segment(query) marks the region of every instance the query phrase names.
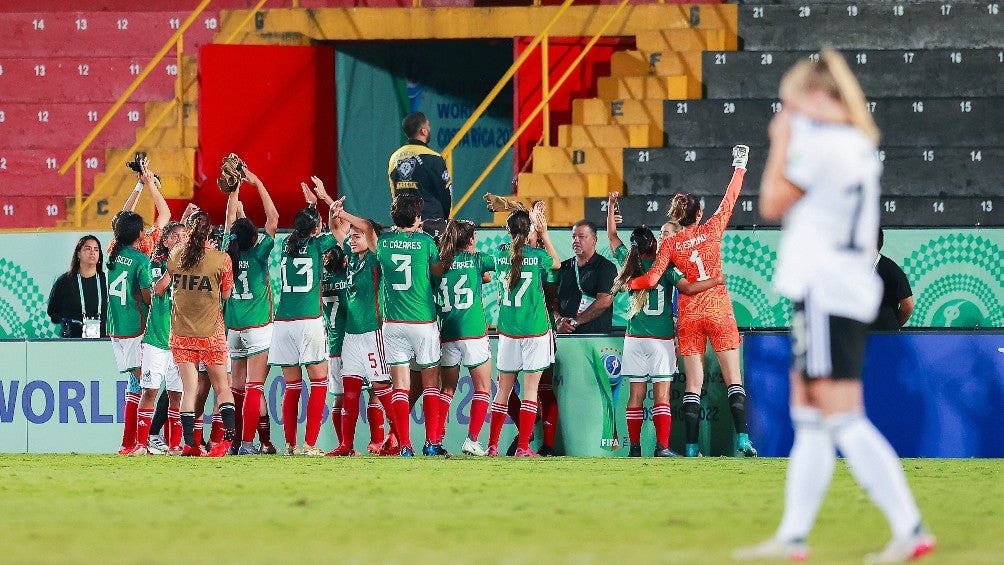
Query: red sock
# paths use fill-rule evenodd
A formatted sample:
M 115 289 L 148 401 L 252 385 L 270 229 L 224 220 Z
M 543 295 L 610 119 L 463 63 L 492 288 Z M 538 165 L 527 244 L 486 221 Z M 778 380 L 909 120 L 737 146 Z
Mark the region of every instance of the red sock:
M 138 409 L 136 442 L 142 446 L 147 446 L 149 438 L 150 428 L 154 411 L 153 409 Z
M 235 419 L 234 425 L 235 429 L 235 438 L 243 438 L 243 404 L 245 400 L 245 389 L 237 389 L 231 386 L 231 390 L 234 399 Z
M 538 398 L 540 402 L 540 408 L 542 416 L 543 430 L 543 440 L 542 445 L 553 448 L 558 421 L 558 406 L 554 392 L 549 385 L 543 385 L 539 391 Z
M 477 441 L 482 430 L 489 406 L 490 402 L 490 397 L 488 391 L 475 391 L 473 398 L 470 413 L 470 417 L 468 431 L 468 436 L 473 440 Z
M 448 393 L 440 390 L 439 395 L 439 414 L 437 432 L 437 438 L 436 443 L 442 443 L 445 436 L 447 422 L 451 404 L 453 397 L 453 393 Z
M 360 399 L 363 382 L 361 378 L 354 376 L 343 376 L 343 380 L 344 392 L 342 410 L 342 440 L 340 445 L 350 448 L 354 446 L 354 439 L 360 408 Z
M 640 444 L 640 436 L 644 418 L 644 408 L 640 406 L 638 407 L 632 407 L 628 406 L 626 410 L 627 429 L 628 429 L 629 440 L 631 444 Z
M 297 441 L 297 432 L 300 398 L 303 387 L 303 379 L 286 383 L 286 389 L 283 398 L 282 408 L 284 433 L 286 443 L 295 446 Z
M 326 405 L 327 385 L 327 378 L 316 380 L 310 380 L 310 386 L 307 411 L 307 418 L 305 434 L 305 443 L 310 446 L 316 446 L 317 441 L 322 423 L 324 409 Z
M 654 405 L 653 412 L 653 422 L 656 434 L 656 440 L 659 445 L 666 448 L 669 448 L 669 442 L 672 418 L 670 404 L 660 403 Z
M 529 400 L 523 400 L 520 413 L 520 419 L 518 445 L 519 449 L 528 450 L 530 440 L 536 419 L 538 408 L 538 402 Z
M 436 388 L 431 387 L 423 389 L 422 397 L 423 401 L 423 411 L 425 422 L 426 442 L 437 443 L 438 439 L 439 417 L 440 407 L 439 390 Z
M 250 424 L 242 429 L 241 440 L 245 442 L 252 442 L 255 435 L 256 426 L 249 425 L 254 422 L 260 422 L 259 418 L 260 414 L 260 402 L 264 392 L 264 387 L 263 383 L 248 382 L 246 386 L 242 409 L 242 420 L 249 423 Z
M 139 393 L 127 392 L 125 396 L 124 419 L 124 423 L 122 445 L 124 447 L 130 448 L 136 445 L 136 438 L 138 414 Z
M 508 416 L 507 411 L 507 405 L 494 402 L 492 402 L 491 406 L 489 442 L 489 446 L 494 446 L 497 448 L 502 429 Z
M 224 428 L 221 415 L 217 412 L 212 415 L 210 442 L 214 445 L 219 443 L 223 440 L 224 434 Z
M 258 430 L 259 442 L 262 444 L 271 444 L 270 416 L 266 414 L 259 417 L 258 422 Z
M 202 446 L 204 442 L 203 431 L 204 420 L 204 416 L 202 417 L 197 417 L 194 426 L 193 435 L 194 433 L 194 440 L 197 447 Z
M 385 439 L 385 432 L 384 423 L 385 425 L 384 411 L 379 401 L 371 400 L 367 406 L 367 418 L 370 428 L 370 442 L 382 444 Z
M 394 389 L 392 397 L 392 421 L 398 437 L 400 447 L 411 447 L 410 428 L 410 415 L 409 392 L 407 389 Z
M 168 445 L 171 450 L 179 450 L 183 439 L 183 433 L 180 418 L 180 412 L 176 409 L 169 408 L 168 412 L 167 441 Z
M 344 407 L 338 404 L 334 401 L 330 412 L 332 425 L 339 445 L 342 443 L 342 435 Z M 339 399 L 336 396 L 336 401 Z

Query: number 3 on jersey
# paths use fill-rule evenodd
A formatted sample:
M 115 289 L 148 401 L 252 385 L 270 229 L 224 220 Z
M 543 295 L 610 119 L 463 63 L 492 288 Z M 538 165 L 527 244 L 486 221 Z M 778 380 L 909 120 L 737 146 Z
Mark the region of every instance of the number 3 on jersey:
M 502 303 L 508 307 L 514 307 L 518 308 L 522 306 L 522 298 L 526 293 L 533 279 L 533 272 L 520 272 L 520 278 L 521 280 L 516 290 L 512 302 L 510 302 L 508 286 L 508 276 L 506 280 L 500 281 L 502 285 L 501 294 Z
M 313 287 L 313 279 L 311 275 L 313 264 L 313 259 L 309 257 L 303 258 L 293 258 L 292 265 L 297 269 L 295 275 L 304 275 L 304 284 L 300 285 L 291 285 L 287 271 L 287 258 L 283 257 L 281 261 L 282 291 L 292 293 L 306 293 L 311 291 Z
M 404 272 L 404 282 L 400 283 L 394 283 L 391 285 L 394 290 L 403 291 L 410 289 L 412 285 L 412 258 L 410 255 L 398 254 L 391 255 L 391 259 L 397 266 L 393 272 Z
M 695 282 L 705 281 L 711 278 L 707 273 L 698 251 L 695 249 L 689 257 L 688 259 L 697 266 L 699 272 L 699 276 Z

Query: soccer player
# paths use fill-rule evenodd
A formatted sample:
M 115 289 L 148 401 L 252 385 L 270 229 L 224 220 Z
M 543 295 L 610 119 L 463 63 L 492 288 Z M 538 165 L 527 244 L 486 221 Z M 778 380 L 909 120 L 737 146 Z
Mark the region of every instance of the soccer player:
M 278 305 L 276 309 L 272 344 L 268 354 L 268 365 L 280 366 L 286 383 L 282 410 L 286 446 L 283 455 L 322 456 L 326 454 L 316 446 L 326 401 L 328 370 L 324 321 L 322 317 L 320 281 L 324 254 L 336 246 L 341 238 L 334 220 L 334 201 L 328 196 L 320 179 L 315 175 L 313 191 L 303 182 L 301 187 L 308 206 L 295 215 L 293 229 L 284 243 L 281 264 L 282 286 Z M 297 424 L 303 381 L 301 366 L 305 366 L 310 385 L 304 446 L 301 451 L 297 446 Z M 315 207 L 319 197 L 329 205 L 329 227 L 333 232 L 321 234 L 322 226 L 321 218 Z
M 491 410 L 488 456 L 498 455 L 498 441 L 506 416 L 507 403 L 519 372 L 524 373 L 516 457 L 535 457 L 539 455 L 530 449 L 529 442 L 537 414 L 538 386 L 542 370 L 552 363 L 553 342 L 547 310 L 544 304 L 543 284 L 547 271 L 560 268 L 560 260 L 548 236 L 546 222 L 541 211 L 514 210 L 507 219 L 506 228 L 512 239 L 511 244 L 503 244 L 495 253 L 495 269 L 500 284 L 500 303 L 497 327 L 499 336 L 498 355 L 498 386 Z M 531 229 L 536 230 L 545 250 L 532 247 L 528 244 Z
M 809 550 L 805 544 L 831 479 L 837 449 L 843 454 L 852 474 L 888 520 L 893 538 L 880 552 L 866 556 L 867 563 L 890 563 L 917 559 L 935 550 L 936 540 L 925 528 L 896 453 L 865 415 L 860 377 L 870 323 L 874 320 L 881 298 L 881 283 L 874 271 L 876 242 L 878 230 L 881 163 L 875 155 L 879 132 L 866 107 L 864 93 L 842 56 L 831 49 L 823 49 L 817 62 L 802 60 L 784 75 L 779 89 L 783 107 L 769 125 L 770 147 L 760 195 L 760 212 L 768 220 L 784 219 L 774 286 L 793 303 L 792 329 L 791 414 L 796 434 L 788 465 L 784 515 L 773 537 L 759 545 L 735 550 L 736 559 L 807 559 Z
M 623 349 L 621 375 L 630 381 L 630 392 L 626 413 L 629 438 L 629 457 L 641 457 L 640 433 L 644 418 L 644 402 L 648 382 L 652 383 L 654 402 L 652 418 L 656 434 L 655 457 L 676 456 L 669 448 L 671 426 L 670 391 L 673 375 L 677 373 L 677 358 L 674 340 L 675 332 L 672 314 L 672 289 L 677 286 L 683 294 L 692 295 L 725 282 L 721 274 L 702 282 L 690 283 L 675 269 L 667 269 L 658 284 L 652 290 L 632 292 Z M 650 269 L 656 256 L 658 244 L 653 233 L 646 227 L 636 228 L 630 236 L 630 250 L 618 236 L 615 209 L 618 193 L 611 193 L 608 198 L 607 233 L 611 250 L 622 267 L 613 287 L 618 291 L 623 290 L 626 282 Z
M 466 455 L 483 456 L 487 454 L 479 441 L 479 436 L 484 424 L 490 403 L 491 377 L 492 373 L 491 350 L 487 334 L 487 324 L 482 298 L 482 284 L 490 279 L 490 274 L 495 268 L 494 257 L 476 251 L 476 235 L 474 225 L 467 220 L 450 220 L 440 239 L 440 269 L 444 269 L 443 276 L 433 278 L 433 287 L 438 289 L 437 302 L 441 326 L 440 331 L 442 346 L 442 382 L 440 412 L 439 441 L 442 442 L 449 405 L 458 383 L 461 365 L 467 367 L 472 379 L 474 391 L 467 436 L 460 451 Z
M 183 388 L 178 368 L 169 346 L 170 327 L 172 304 L 170 287 L 161 295 L 152 295 L 147 325 L 142 342 L 142 373 L 140 383 L 142 390 L 138 411 L 138 454 L 147 448 L 155 404 L 160 387 L 164 383 L 168 395 L 167 428 L 166 436 L 169 456 L 181 454 L 182 430 L 180 420 L 180 406 Z M 166 270 L 166 262 L 171 251 L 186 238 L 187 230 L 183 223 L 175 222 L 167 225 L 155 250 L 151 265 L 151 281 L 159 280 Z
M 272 292 L 268 267 L 269 255 L 274 247 L 279 218 L 278 212 L 263 182 L 245 166 L 246 182 L 254 185 L 261 200 L 266 217 L 263 233 L 259 234 L 257 226 L 244 214 L 240 196 L 240 186 L 229 194 L 226 212 L 224 247 L 234 267 L 235 290 L 227 302 L 224 318 L 228 330 L 227 339 L 229 354 L 232 360 L 231 387 L 237 411 L 240 445 L 235 454 L 242 455 L 259 453 L 252 444 L 255 432 L 262 429 L 261 420 L 270 421 L 264 399 L 264 388 L 269 369 L 267 361 L 273 330 Z M 276 449 L 267 435 L 260 438 L 262 453 L 275 453 Z
M 747 433 L 746 396 L 740 371 L 739 347 L 741 340 L 735 320 L 731 299 L 725 285 L 717 285 L 695 295 L 680 295 L 679 303 L 678 338 L 680 353 L 683 357 L 686 376 L 686 388 L 682 407 L 686 430 L 686 456 L 700 456 L 698 444 L 700 401 L 704 378 L 703 355 L 709 339 L 719 361 L 727 388 L 729 402 L 736 434 L 736 447 L 746 456 L 757 456 Z M 670 219 L 682 226 L 683 230 L 664 240 L 660 246 L 655 262 L 647 273 L 630 281 L 628 285 L 629 290 L 643 290 L 655 288 L 672 262 L 681 270 L 688 281 L 699 282 L 706 281 L 721 274 L 721 248 L 722 238 L 742 186 L 748 158 L 749 147 L 737 144 L 733 149 L 734 172 L 720 207 L 704 225 L 700 224 L 703 214 L 699 199 L 691 194 L 677 194 L 672 200 L 669 210 Z
M 361 392 L 365 383 L 370 382 L 376 396 L 389 412 L 391 408 L 391 393 L 390 374 L 384 355 L 384 344 L 381 334 L 381 318 L 382 308 L 380 292 L 381 270 L 376 248 L 382 228 L 374 222 L 354 216 L 344 211 L 339 200 L 335 205 L 335 215 L 349 222 L 349 244 L 350 254 L 345 268 L 344 309 L 344 341 L 341 347 L 341 372 L 335 377 L 335 389 L 343 391 L 340 445 L 327 455 L 334 456 L 347 456 L 356 454 L 353 448 L 355 432 L 359 413 Z M 371 452 L 376 439 L 371 428 Z M 381 422 L 380 433 L 384 429 Z
M 144 455 L 148 453 L 147 448 L 137 443 L 138 423 L 138 406 L 141 389 L 139 380 L 141 364 L 143 334 L 151 300 L 150 291 L 152 280 L 149 258 L 135 247 L 143 228 L 143 218 L 134 212 L 125 211 L 117 215 L 114 224 L 114 241 L 108 255 L 107 294 L 109 302 L 108 307 L 107 332 L 110 337 L 118 370 L 129 375 L 122 446 L 118 453 L 122 455 Z
M 195 440 L 195 398 L 199 379 L 196 364 L 203 363 L 214 391 L 224 428 L 222 440 L 213 446 L 208 455 L 214 457 L 225 456 L 235 437 L 235 409 L 226 374 L 227 351 L 223 314 L 223 302 L 229 298 L 234 286 L 232 264 L 229 256 L 208 246 L 212 225 L 206 212 L 198 211 L 188 218 L 188 240 L 182 245 L 176 246 L 169 256 L 166 273 L 157 281 L 155 292 L 162 296 L 172 284 L 173 303 L 169 343 L 182 379 L 184 391 L 180 414 L 185 442 L 182 456 L 200 456 L 201 451 Z

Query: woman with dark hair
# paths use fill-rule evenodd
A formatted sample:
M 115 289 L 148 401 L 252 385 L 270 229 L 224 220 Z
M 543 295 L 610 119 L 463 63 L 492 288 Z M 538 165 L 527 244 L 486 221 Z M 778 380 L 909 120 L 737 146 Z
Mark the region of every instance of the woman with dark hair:
M 272 343 L 268 353 L 268 365 L 281 367 L 286 386 L 283 401 L 282 411 L 285 442 L 284 455 L 302 454 L 321 457 L 326 453 L 316 446 L 326 401 L 328 373 L 328 359 L 321 298 L 321 278 L 324 254 L 336 246 L 343 237 L 334 221 L 334 202 L 326 192 L 320 179 L 315 176 L 313 191 L 304 183 L 300 185 L 308 206 L 296 214 L 292 231 L 284 241 L 280 269 L 282 286 L 276 310 Z M 310 384 L 304 445 L 302 450 L 297 447 L 297 429 L 300 400 L 303 387 L 303 372 L 301 367 L 305 367 Z M 329 227 L 332 233 L 322 233 L 322 219 L 316 208 L 318 197 L 329 205 Z
M 183 245 L 176 246 L 169 255 L 166 271 L 158 281 L 155 290 L 161 296 L 172 286 L 173 300 L 169 344 L 181 376 L 184 390 L 180 415 L 185 443 L 182 456 L 201 456 L 201 451 L 195 439 L 195 412 L 199 378 L 197 366 L 200 362 L 205 365 L 208 378 L 215 393 L 224 428 L 223 441 L 213 446 L 207 455 L 217 457 L 225 456 L 235 436 L 234 423 L 235 411 L 226 373 L 227 352 L 221 303 L 229 298 L 234 287 L 232 263 L 229 256 L 209 246 L 212 226 L 208 214 L 198 210 L 187 219 L 188 239 Z
M 735 320 L 731 299 L 725 285 L 716 285 L 695 295 L 681 295 L 679 301 L 678 339 L 680 353 L 684 359 L 686 386 L 682 408 L 686 429 L 686 456 L 700 456 L 698 443 L 701 396 L 704 379 L 703 356 L 709 340 L 719 361 L 725 382 L 736 434 L 735 443 L 737 450 L 747 456 L 757 456 L 747 433 L 746 395 L 741 376 L 739 348 L 741 340 Z M 721 275 L 721 245 L 725 229 L 730 219 L 744 179 L 749 149 L 745 144 L 733 147 L 733 175 L 719 209 L 702 225 L 703 212 L 699 198 L 692 194 L 677 194 L 672 200 L 669 210 L 670 220 L 682 226 L 683 230 L 662 241 L 654 264 L 648 272 L 628 282 L 629 290 L 643 290 L 655 288 L 671 263 L 681 270 L 688 281 L 699 283 Z
M 106 323 L 108 298 L 106 290 L 107 283 L 103 266 L 103 255 L 98 238 L 93 235 L 85 235 L 79 239 L 75 247 L 69 270 L 58 277 L 51 290 L 47 308 L 47 313 L 53 323 L 60 326 L 60 338 L 97 338 L 106 336 Z
M 507 413 L 507 402 L 520 372 L 524 373 L 517 448 L 516 457 L 534 457 L 538 455 L 530 449 L 529 442 L 538 411 L 537 390 L 542 370 L 550 366 L 553 344 L 550 324 L 544 301 L 543 284 L 547 271 L 560 268 L 560 260 L 548 236 L 546 221 L 540 211 L 515 210 L 507 218 L 506 229 L 513 241 L 499 247 L 495 254 L 495 271 L 500 284 L 500 303 L 497 327 L 499 336 L 498 355 L 498 387 L 491 409 L 489 445 L 487 455 L 498 455 L 498 442 Z M 532 230 L 536 231 L 545 249 L 532 248 L 528 242 Z
M 223 251 L 227 252 L 234 268 L 235 290 L 227 302 L 224 318 L 227 329 L 227 345 L 232 362 L 231 389 L 234 396 L 237 417 L 236 428 L 241 442 L 235 454 L 242 455 L 258 453 L 252 442 L 257 430 L 260 434 L 261 453 L 274 454 L 276 450 L 266 432 L 270 427 L 264 396 L 264 388 L 268 370 L 268 351 L 272 343 L 273 323 L 272 294 L 268 267 L 269 255 L 274 247 L 279 218 L 278 212 L 262 181 L 245 166 L 245 181 L 255 186 L 262 203 L 266 217 L 263 233 L 245 215 L 239 198 L 240 186 L 229 195 L 226 211 L 226 219 Z
M 136 248 L 143 228 L 143 218 L 134 212 L 125 211 L 119 214 L 114 224 L 114 242 L 107 259 L 107 281 L 108 311 L 107 332 L 111 339 L 117 366 L 120 372 L 129 374 L 126 401 L 122 447 L 118 453 L 122 455 L 147 455 L 146 447 L 137 444 L 138 405 L 141 389 L 139 380 L 141 363 L 142 342 L 149 306 L 151 301 L 150 290 L 152 283 L 149 257 Z
M 670 407 L 670 384 L 678 370 L 675 341 L 675 330 L 672 313 L 672 290 L 675 286 L 684 295 L 692 295 L 725 282 L 721 274 L 704 281 L 689 283 L 677 269 L 667 269 L 657 285 L 651 290 L 630 292 L 630 306 L 622 356 L 621 375 L 630 381 L 630 392 L 626 413 L 630 444 L 629 457 L 641 457 L 640 437 L 644 416 L 643 404 L 647 393 L 647 383 L 651 381 L 654 395 L 652 419 L 655 428 L 656 442 L 653 457 L 665 457 L 677 455 L 669 449 L 672 417 Z M 607 231 L 610 248 L 618 262 L 622 265 L 613 287 L 615 293 L 625 290 L 628 280 L 641 275 L 651 268 L 657 253 L 658 243 L 654 234 L 646 227 L 636 228 L 631 234 L 629 247 L 618 237 L 615 216 L 617 193 L 610 193 L 608 200 Z

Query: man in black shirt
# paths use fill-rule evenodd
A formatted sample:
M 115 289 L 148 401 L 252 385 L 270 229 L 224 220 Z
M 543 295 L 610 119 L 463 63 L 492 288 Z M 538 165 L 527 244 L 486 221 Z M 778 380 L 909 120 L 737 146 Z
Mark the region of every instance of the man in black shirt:
M 905 273 L 894 261 L 879 253 L 877 258 L 876 271 L 883 283 L 883 294 L 876 319 L 873 323 L 872 329 L 878 331 L 897 331 L 907 322 L 914 308 L 914 300 L 911 287 Z M 884 232 L 880 227 L 878 239 L 878 250 L 880 251 L 884 242 Z
M 438 153 L 428 147 L 431 131 L 430 122 L 424 113 L 416 112 L 405 117 L 402 124 L 405 133 L 408 139 L 407 143 L 392 154 L 389 161 L 388 172 L 392 198 L 403 193 L 410 193 L 422 198 L 425 203 L 422 213 L 422 220 L 449 219 L 452 203 L 452 183 L 444 158 Z
M 557 295 L 558 300 L 557 327 L 559 333 L 576 333 L 585 334 L 610 332 L 612 325 L 612 310 L 613 296 L 610 292 L 617 274 L 617 268 L 613 263 L 595 251 L 597 242 L 596 227 L 592 222 L 581 220 L 572 227 L 572 246 L 575 256 L 562 262 L 558 275 L 559 280 Z

